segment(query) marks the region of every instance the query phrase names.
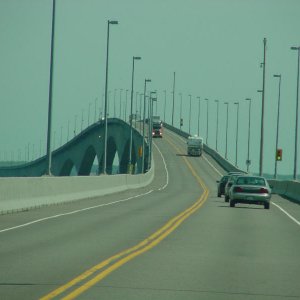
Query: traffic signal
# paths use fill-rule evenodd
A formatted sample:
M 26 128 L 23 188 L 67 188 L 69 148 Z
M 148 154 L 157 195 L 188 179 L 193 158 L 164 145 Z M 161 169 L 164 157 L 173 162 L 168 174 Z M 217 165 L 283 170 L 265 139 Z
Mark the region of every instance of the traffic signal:
M 276 152 L 276 161 L 282 161 L 282 149 L 277 149 Z
M 180 121 L 180 126 L 183 126 L 183 118 L 181 118 Z

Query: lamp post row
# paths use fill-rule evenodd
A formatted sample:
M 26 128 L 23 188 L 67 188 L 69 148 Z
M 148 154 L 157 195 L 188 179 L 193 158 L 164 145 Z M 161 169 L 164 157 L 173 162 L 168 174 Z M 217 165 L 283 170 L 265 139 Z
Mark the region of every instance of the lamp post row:
M 54 44 L 55 38 L 55 12 L 56 0 L 53 0 L 52 11 L 52 25 L 51 40 L 50 63 L 49 101 L 48 108 L 47 150 L 46 153 L 46 161 L 47 163 L 46 174 L 51 176 L 51 137 L 52 105 L 53 75 Z M 108 20 L 107 25 L 107 48 L 106 63 L 104 116 L 105 127 L 104 134 L 104 149 L 103 172 L 105 175 L 107 171 L 106 161 L 107 163 L 107 102 L 108 94 L 107 90 L 108 86 L 108 72 L 109 50 L 109 41 L 110 25 L 117 25 L 118 21 L 112 21 Z M 264 45 L 263 65 L 263 89 L 257 91 L 262 93 L 262 105 L 261 128 L 260 152 L 259 169 L 259 174 L 263 176 L 263 155 L 264 133 L 264 106 L 265 84 L 266 50 L 266 45 L 267 41 L 265 37 L 263 41 Z M 299 75 L 300 53 L 300 46 L 296 47 L 291 47 L 291 50 L 298 50 L 297 79 L 296 106 L 295 150 L 294 157 L 294 172 L 293 176 L 295 181 L 297 178 L 297 155 L 298 133 L 299 90 Z M 133 56 L 132 75 L 131 101 L 130 112 L 130 139 L 129 162 L 128 167 L 131 174 L 132 171 L 132 118 L 133 96 L 134 74 L 134 62 L 141 59 L 141 57 Z M 279 79 L 278 106 L 277 120 L 276 141 L 276 150 L 278 147 L 279 114 L 280 108 L 280 97 L 281 75 L 273 75 Z M 249 114 L 248 137 L 247 166 L 247 171 L 249 171 L 250 124 L 251 116 L 251 98 L 246 98 L 249 102 Z M 237 166 L 238 144 L 238 124 L 239 102 L 234 103 L 237 107 L 236 147 L 236 164 Z M 217 104 L 216 148 L 218 152 L 218 126 L 219 100 L 214 100 Z M 174 71 L 173 90 L 172 121 L 173 126 L 175 94 L 175 73 Z M 208 118 L 209 102 L 206 97 L 207 107 L 206 141 L 208 145 L 208 135 L 209 127 Z M 228 110 L 229 102 L 224 102 L 227 106 L 226 135 L 226 148 L 225 157 L 227 160 L 227 141 L 228 119 Z M 156 98 L 152 98 L 150 93 L 149 106 L 149 113 L 153 114 L 153 101 L 156 101 Z M 152 81 L 145 79 L 144 98 L 144 120 L 145 121 L 146 82 Z M 143 121 L 143 149 L 142 147 L 143 159 L 142 161 L 143 165 L 142 169 L 144 172 L 144 123 Z M 180 112 L 180 126 L 181 128 L 182 112 L 182 94 L 180 93 L 181 97 Z M 198 136 L 199 134 L 200 97 L 196 97 L 199 99 L 198 120 Z M 191 95 L 189 95 L 190 100 L 189 134 L 190 132 L 191 110 Z M 277 161 L 275 158 L 275 168 L 274 177 L 277 178 Z M 166 91 L 165 89 L 164 120 L 165 122 L 166 102 Z M 126 122 L 127 96 L 128 90 L 126 90 L 125 120 Z M 122 89 L 120 89 L 120 117 L 121 115 L 121 95 Z M 115 105 L 115 95 L 114 98 L 114 116 L 116 116 Z M 90 117 L 90 103 L 89 105 L 88 124 Z M 76 134 L 76 123 L 74 132 Z

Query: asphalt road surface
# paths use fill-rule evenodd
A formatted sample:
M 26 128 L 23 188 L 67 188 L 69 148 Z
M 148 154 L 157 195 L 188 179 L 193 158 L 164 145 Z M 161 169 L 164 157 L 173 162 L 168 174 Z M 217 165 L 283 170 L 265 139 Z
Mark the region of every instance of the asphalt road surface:
M 185 140 L 166 130 L 163 139 L 154 139 L 155 180 L 148 187 L 60 205 L 55 205 L 25 212 L 0 216 L 0 299 L 108 299 L 152 299 L 168 300 L 187 299 L 300 299 L 300 206 L 273 194 L 270 211 L 261 206 L 238 204 L 234 209 L 217 196 L 216 181 L 225 172 L 207 154 L 200 157 L 187 157 Z

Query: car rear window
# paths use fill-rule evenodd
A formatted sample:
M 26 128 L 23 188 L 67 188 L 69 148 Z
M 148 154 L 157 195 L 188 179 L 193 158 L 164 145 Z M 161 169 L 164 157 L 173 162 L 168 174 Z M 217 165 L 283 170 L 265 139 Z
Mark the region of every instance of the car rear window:
M 265 180 L 263 178 L 257 177 L 252 177 L 246 176 L 248 177 L 238 177 L 236 183 L 242 185 L 254 185 L 265 186 L 266 184 Z

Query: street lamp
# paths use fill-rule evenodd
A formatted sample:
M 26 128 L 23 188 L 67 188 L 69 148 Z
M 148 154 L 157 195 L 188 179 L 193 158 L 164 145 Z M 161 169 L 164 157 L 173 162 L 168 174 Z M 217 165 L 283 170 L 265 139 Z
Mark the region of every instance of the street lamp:
M 191 97 L 193 96 L 189 95 L 190 101 L 189 117 L 189 133 L 190 135 L 190 131 L 191 119 Z
M 84 117 L 84 109 L 82 109 L 82 113 L 81 124 L 81 133 L 83 131 L 83 127 Z
M 114 89 L 114 100 L 113 104 L 114 108 L 114 114 L 113 116 L 115 119 L 116 115 L 116 95 L 117 89 Z
M 165 116 L 166 110 L 166 90 L 164 90 L 165 97 L 164 98 L 164 122 L 166 122 Z
M 142 172 L 145 172 L 144 168 L 145 152 L 145 127 L 146 109 L 146 88 L 147 82 L 151 82 L 151 79 L 145 79 L 144 86 L 144 99 L 143 116 L 143 136 L 142 153 Z M 149 123 L 149 120 L 148 121 Z
M 296 118 L 295 141 L 295 146 L 294 163 L 294 172 L 293 179 L 296 180 L 297 178 L 297 156 L 298 130 L 298 116 L 299 98 L 299 70 L 300 52 L 300 46 L 298 47 L 291 47 L 291 50 L 297 50 L 298 52 L 298 59 L 297 78 L 297 86 L 296 105 Z
M 51 163 L 52 159 L 51 146 L 51 133 L 52 113 L 52 104 L 53 76 L 53 64 L 54 50 L 55 30 L 55 0 L 53 0 L 52 15 L 52 21 L 51 42 L 50 63 L 50 74 L 49 91 L 48 112 L 48 120 L 47 141 L 47 149 L 46 158 L 47 166 L 46 173 L 47 175 L 51 175 Z
M 250 136 L 251 120 L 251 99 L 249 98 L 244 99 L 247 101 L 249 101 L 249 115 L 248 132 L 248 142 L 247 159 L 246 163 L 247 167 L 247 173 L 249 173 L 249 167 L 251 163 L 250 158 Z
M 89 106 L 88 115 L 88 122 L 87 126 L 91 125 L 90 124 L 90 114 L 91 104 L 93 103 L 89 102 Z
M 198 136 L 200 136 L 200 105 L 201 99 L 200 101 L 200 96 L 197 96 L 198 102 Z
M 180 97 L 181 97 L 180 104 L 180 131 L 182 128 L 182 122 L 183 124 L 182 119 L 182 93 L 179 93 Z
M 217 104 L 217 117 L 216 132 L 216 151 L 218 151 L 218 126 L 219 112 L 219 100 L 215 100 L 215 101 Z
M 132 79 L 131 96 L 130 114 L 130 142 L 129 157 L 128 170 L 131 175 L 133 170 L 132 163 L 132 137 L 133 133 L 132 122 L 133 100 L 133 96 L 134 78 L 134 66 L 135 60 L 141 60 L 141 57 L 137 57 L 133 56 L 132 63 Z
M 150 96 L 149 101 L 150 105 L 149 110 L 149 123 L 148 121 L 149 127 L 149 135 L 148 139 L 149 149 L 149 153 L 148 166 L 152 167 L 151 166 L 152 150 L 152 139 L 153 121 L 153 102 L 158 100 L 156 99 L 158 98 L 151 96 L 154 94 L 156 94 L 156 92 L 150 92 Z
M 263 63 L 261 63 L 262 68 L 263 66 L 263 87 L 261 91 L 262 95 L 262 104 L 261 123 L 261 130 L 260 149 L 260 154 L 259 171 L 259 175 L 262 176 L 263 174 L 263 155 L 264 137 L 264 111 L 265 93 L 265 78 L 266 60 L 266 45 L 267 41 L 265 37 L 263 40 L 264 46 L 264 58 Z
M 119 116 L 120 120 L 122 117 L 121 112 L 122 114 L 122 93 L 123 89 L 120 89 L 120 111 Z
M 105 121 L 104 140 L 104 150 L 103 169 L 103 173 L 106 174 L 107 158 L 107 128 L 107 108 L 108 104 L 107 97 L 108 77 L 108 70 L 109 50 L 109 39 L 110 25 L 117 25 L 118 23 L 118 21 L 109 21 L 108 19 L 107 26 L 107 47 L 106 64 L 105 91 L 105 98 L 104 117 Z
M 237 119 L 236 134 L 236 157 L 235 164 L 237 167 L 238 153 L 238 124 L 239 108 L 239 102 L 234 102 L 235 105 L 237 105 Z
M 226 125 L 226 139 L 225 154 L 225 159 L 228 159 L 227 155 L 228 145 L 227 140 L 228 142 L 228 112 L 229 102 L 225 102 L 223 103 L 227 106 L 227 110 Z
M 74 128 L 74 138 L 76 135 L 76 129 L 77 125 L 76 127 L 77 123 L 77 115 L 75 115 Z
M 94 101 L 95 104 L 94 109 L 94 123 L 96 123 L 96 119 L 97 107 L 97 102 L 98 98 L 95 98 Z
M 208 145 L 208 109 L 209 101 L 206 97 L 205 100 L 207 103 L 207 117 L 206 132 L 206 145 Z
M 279 125 L 280 107 L 280 101 L 281 83 L 281 74 L 279 75 L 276 74 L 272 76 L 279 79 L 279 84 L 278 99 L 278 103 L 277 120 L 276 138 L 276 144 L 275 148 L 277 152 L 278 146 L 279 129 Z M 276 180 L 277 176 L 277 157 L 275 157 L 275 164 L 274 177 Z
M 127 106 L 128 92 L 130 90 L 126 89 L 126 93 L 125 104 L 125 123 L 127 119 Z
M 174 113 L 175 99 L 175 73 L 174 71 L 173 86 L 173 97 L 172 112 L 172 126 L 174 126 L 173 120 L 174 118 Z

